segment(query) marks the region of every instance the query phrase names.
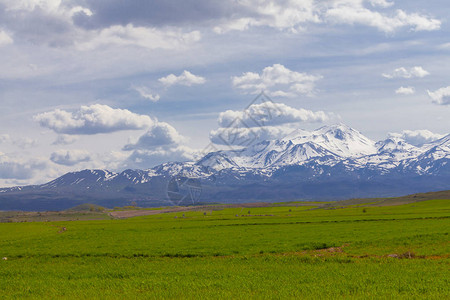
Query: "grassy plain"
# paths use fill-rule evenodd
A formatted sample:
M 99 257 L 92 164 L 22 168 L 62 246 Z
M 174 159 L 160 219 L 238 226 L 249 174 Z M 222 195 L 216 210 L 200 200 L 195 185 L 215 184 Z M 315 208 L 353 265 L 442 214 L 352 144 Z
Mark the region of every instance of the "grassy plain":
M 160 213 L 125 219 L 112 219 L 105 213 L 96 220 L 7 223 L 0 224 L 0 257 L 8 257 L 0 262 L 0 293 L 3 298 L 89 299 L 96 298 L 108 299 L 127 298 L 235 298 L 239 299 L 258 298 L 272 299 L 287 298 L 361 298 L 405 298 L 445 299 L 450 297 L 450 240 L 448 234 L 450 226 L 450 200 L 430 200 L 390 206 L 383 200 L 383 206 L 376 206 L 377 201 L 353 202 L 342 205 L 332 205 L 287 203 L 252 207 L 203 206 L 199 208 Z

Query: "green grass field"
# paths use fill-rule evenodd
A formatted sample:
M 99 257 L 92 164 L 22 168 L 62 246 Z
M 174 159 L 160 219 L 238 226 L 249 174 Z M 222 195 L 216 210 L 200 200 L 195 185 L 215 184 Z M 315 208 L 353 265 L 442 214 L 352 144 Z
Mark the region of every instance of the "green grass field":
M 353 202 L 346 206 L 321 206 L 311 203 L 307 206 L 285 203 L 262 207 L 204 207 L 200 209 L 151 215 L 125 219 L 109 219 L 108 215 L 95 214 L 95 220 L 7 223 L 0 223 L 0 257 L 8 257 L 0 262 L 0 298 L 90 299 L 151 298 L 233 298 L 242 299 L 255 298 L 272 299 L 287 298 L 324 299 L 333 298 L 450 299 L 450 240 L 448 234 L 450 226 L 450 200 L 429 200 L 394 206 L 377 206 L 368 201 L 363 206 Z

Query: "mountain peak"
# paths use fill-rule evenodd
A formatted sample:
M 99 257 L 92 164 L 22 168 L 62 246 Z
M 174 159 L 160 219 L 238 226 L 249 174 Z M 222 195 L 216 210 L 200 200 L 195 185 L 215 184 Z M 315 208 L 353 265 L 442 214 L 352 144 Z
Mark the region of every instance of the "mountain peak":
M 379 153 L 390 152 L 405 152 L 412 151 L 417 148 L 416 147 L 408 143 L 403 139 L 398 137 L 390 137 L 385 140 L 377 142 L 376 145 Z
M 312 142 L 341 157 L 357 157 L 376 153 L 375 142 L 368 138 L 358 131 L 344 124 L 340 123 L 339 124 L 327 125 L 311 132 L 301 131 L 301 135 L 293 136 L 293 134 L 283 139 L 285 140 L 290 139 L 295 144 L 302 144 L 308 142 Z

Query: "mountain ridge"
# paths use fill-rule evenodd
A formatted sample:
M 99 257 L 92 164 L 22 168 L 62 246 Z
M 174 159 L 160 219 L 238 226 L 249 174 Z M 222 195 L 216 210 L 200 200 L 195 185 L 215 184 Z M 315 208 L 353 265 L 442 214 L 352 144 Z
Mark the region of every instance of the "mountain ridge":
M 199 201 L 225 202 L 262 200 L 267 201 L 285 199 L 310 199 L 327 200 L 359 197 L 395 196 L 420 192 L 450 189 L 450 134 L 430 143 L 415 146 L 398 137 L 390 137 L 382 141 L 374 142 L 358 131 L 343 124 L 337 124 L 323 127 L 313 131 L 298 130 L 281 139 L 262 141 L 249 147 L 236 150 L 224 150 L 208 153 L 196 162 L 168 162 L 146 170 L 125 170 L 121 172 L 113 172 L 106 170 L 86 170 L 71 172 L 42 185 L 8 188 L 0 189 L 0 209 L 19 206 L 15 204 L 25 203 L 48 203 L 42 207 L 51 206 L 60 199 L 92 200 L 98 198 L 96 204 L 110 207 L 112 203 L 121 203 L 138 202 L 142 205 L 149 206 L 171 203 L 167 191 L 169 181 L 174 178 L 194 178 L 201 181 L 203 199 L 195 199 Z

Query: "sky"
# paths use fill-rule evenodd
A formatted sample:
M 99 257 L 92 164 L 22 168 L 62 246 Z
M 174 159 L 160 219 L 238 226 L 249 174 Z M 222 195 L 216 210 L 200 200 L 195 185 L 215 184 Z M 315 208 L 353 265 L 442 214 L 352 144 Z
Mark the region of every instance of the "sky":
M 68 172 L 91 168 L 119 171 L 129 168 L 147 169 L 164 162 L 194 160 L 210 146 L 220 148 L 230 142 L 223 139 L 236 117 L 245 123 L 236 127 L 242 137 L 256 131 L 259 139 L 277 139 L 296 129 L 312 130 L 328 124 L 345 123 L 375 141 L 396 135 L 417 146 L 450 133 L 450 30 L 448 14 L 450 6 L 447 0 L 410 0 L 406 1 L 372 0 L 153 0 L 64 0 L 0 0 L 0 187 L 44 183 Z M 261 102 L 250 103 L 262 92 L 279 118 L 264 121 L 261 117 L 268 108 Z

